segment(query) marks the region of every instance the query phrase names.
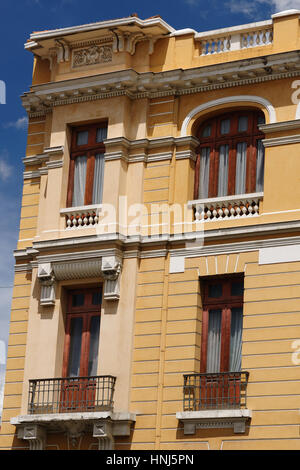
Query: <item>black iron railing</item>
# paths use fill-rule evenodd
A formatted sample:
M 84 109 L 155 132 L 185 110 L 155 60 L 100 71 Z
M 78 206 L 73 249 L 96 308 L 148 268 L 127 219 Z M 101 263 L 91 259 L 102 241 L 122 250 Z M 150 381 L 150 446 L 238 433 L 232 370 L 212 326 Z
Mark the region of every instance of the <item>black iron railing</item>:
M 113 397 L 116 378 L 112 376 L 95 376 L 91 377 L 74 377 L 45 379 L 29 380 L 29 392 L 28 413 L 32 414 L 67 413 L 76 412 L 99 411 L 110 410 L 113 408 Z
M 184 411 L 196 411 L 208 409 L 238 409 L 246 407 L 246 394 L 249 372 L 241 372 L 204 373 L 196 374 L 192 374 L 184 375 L 183 402 L 183 407 Z

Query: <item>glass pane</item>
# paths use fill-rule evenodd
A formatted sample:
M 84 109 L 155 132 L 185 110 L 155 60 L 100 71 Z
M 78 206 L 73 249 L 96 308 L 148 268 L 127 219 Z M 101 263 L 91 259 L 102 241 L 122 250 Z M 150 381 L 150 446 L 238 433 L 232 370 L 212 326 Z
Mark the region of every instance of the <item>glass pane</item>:
M 261 192 L 263 191 L 264 183 L 264 171 L 265 151 L 264 146 L 261 140 L 257 141 L 257 152 L 256 173 L 256 192 Z
M 218 298 L 222 297 L 222 284 L 212 284 L 208 286 L 208 296 L 212 298 Z
M 234 296 L 242 296 L 244 291 L 244 285 L 243 281 L 233 281 L 231 285 L 231 295 Z
M 85 297 L 83 293 L 79 294 L 76 294 L 72 295 L 72 306 L 74 307 L 78 307 L 84 305 L 84 297 Z
M 88 143 L 88 131 L 81 131 L 77 133 L 77 145 L 87 145 Z
M 245 194 L 246 190 L 246 178 L 247 156 L 247 144 L 246 142 L 242 142 L 237 144 L 236 165 L 236 171 L 235 190 L 235 194 Z
M 201 149 L 200 165 L 199 186 L 199 191 L 198 195 L 199 199 L 204 199 L 208 197 L 209 185 L 209 177 L 210 155 L 210 147 L 206 147 Z
M 218 196 L 226 196 L 228 191 L 228 169 L 229 149 L 229 145 L 227 144 L 225 145 L 221 145 L 219 149 L 219 162 L 218 183 Z
M 107 138 L 107 127 L 102 127 L 104 128 L 98 128 L 97 130 L 96 141 L 97 143 L 102 142 Z
M 223 119 L 225 120 L 221 120 L 221 126 L 220 131 L 222 135 L 227 134 L 230 132 L 230 119 Z
M 92 295 L 92 305 L 101 305 L 102 295 L 101 289 L 100 291 L 96 292 L 95 291 Z
M 71 337 L 70 346 L 69 363 L 68 372 L 68 376 L 73 377 L 79 376 L 80 368 L 81 343 L 82 339 L 82 334 L 83 320 L 80 316 L 79 318 L 72 318 L 71 321 L 70 335 Z
M 87 156 L 78 156 L 75 161 L 74 182 L 73 195 L 72 206 L 83 206 L 84 204 L 85 188 L 86 180 Z
M 95 204 L 100 204 L 102 201 L 103 186 L 104 172 L 104 154 L 97 154 L 95 157 L 94 178 L 93 184 L 93 188 L 92 203 Z
M 266 123 L 265 122 L 265 116 L 261 114 L 261 115 L 258 116 L 258 125 Z
M 220 372 L 220 363 L 221 341 L 221 330 L 222 310 L 210 310 L 209 313 L 208 338 L 207 349 L 207 356 L 206 373 L 213 373 Z
M 203 129 L 202 136 L 203 137 L 210 137 L 211 135 L 211 126 L 209 125 L 207 126 Z
M 239 132 L 243 132 L 247 131 L 248 127 L 248 117 L 246 116 L 240 116 L 238 122 L 238 130 Z
M 231 322 L 230 345 L 230 355 L 229 370 L 232 372 L 238 372 L 241 370 L 242 342 L 242 335 L 243 315 L 243 311 L 241 307 L 237 308 L 232 308 L 231 313 Z
M 90 335 L 90 349 L 89 354 L 88 375 L 91 376 L 95 376 L 97 375 L 98 353 L 99 342 L 100 320 L 100 316 L 95 316 L 91 318 Z

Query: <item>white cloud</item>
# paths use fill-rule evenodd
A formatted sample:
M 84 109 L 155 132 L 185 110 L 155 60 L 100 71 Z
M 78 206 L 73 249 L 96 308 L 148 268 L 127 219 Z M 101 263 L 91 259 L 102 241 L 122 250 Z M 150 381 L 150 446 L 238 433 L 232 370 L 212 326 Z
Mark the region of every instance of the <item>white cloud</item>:
M 275 0 L 270 2 L 275 8 L 277 12 L 292 9 L 300 9 L 300 0 Z
M 10 165 L 5 161 L 5 156 L 3 159 L 3 155 L 0 155 L 0 180 L 5 181 L 10 177 L 12 173 L 13 167 Z
M 300 9 L 300 0 L 241 0 L 243 1 L 235 0 L 230 0 L 225 4 L 229 9 L 231 13 L 241 13 L 247 16 L 255 18 L 260 7 L 266 7 L 270 10 L 270 14 L 286 10 L 293 9 Z
M 225 6 L 229 11 L 230 13 L 237 14 L 242 14 L 251 18 L 256 19 L 259 13 L 262 13 L 258 10 L 264 8 L 265 15 L 270 15 L 279 12 L 292 9 L 300 9 L 300 0 L 228 0 L 225 2 Z M 184 0 L 185 4 L 186 4 L 192 7 L 197 6 L 199 7 L 203 0 Z M 213 8 L 217 8 L 220 2 L 211 0 L 212 2 Z
M 25 117 L 22 117 L 13 122 L 11 122 L 4 124 L 4 127 L 7 128 L 15 128 L 19 130 L 21 130 L 26 129 L 28 124 L 28 120 L 27 116 L 23 116 Z

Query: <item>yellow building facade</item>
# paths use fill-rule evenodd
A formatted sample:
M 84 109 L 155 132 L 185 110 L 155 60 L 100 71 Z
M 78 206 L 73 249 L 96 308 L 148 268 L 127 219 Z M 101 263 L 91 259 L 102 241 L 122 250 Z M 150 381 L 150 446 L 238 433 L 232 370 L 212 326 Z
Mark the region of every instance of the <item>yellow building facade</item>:
M 300 293 L 299 180 L 300 122 L 299 89 L 300 10 L 288 10 L 262 22 L 200 33 L 190 29 L 176 31 L 159 16 L 143 20 L 135 16 L 74 27 L 33 33 L 24 47 L 34 54 L 32 87 L 21 97 L 29 118 L 19 239 L 15 254 L 16 261 L 0 444 L 0 449 L 233 450 L 299 449 L 300 403 L 300 331 L 299 308 Z

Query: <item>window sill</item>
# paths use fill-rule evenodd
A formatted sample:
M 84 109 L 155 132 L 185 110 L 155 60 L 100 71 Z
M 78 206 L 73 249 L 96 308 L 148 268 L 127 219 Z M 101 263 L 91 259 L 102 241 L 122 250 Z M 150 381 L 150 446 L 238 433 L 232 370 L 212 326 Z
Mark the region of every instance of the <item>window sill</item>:
M 258 193 L 253 193 L 211 198 L 188 201 L 188 208 L 194 209 L 196 222 L 203 221 L 207 222 L 209 221 L 230 220 L 240 218 L 259 216 L 259 203 L 263 198 L 264 192 L 260 192 Z
M 195 434 L 196 429 L 229 428 L 233 428 L 234 433 L 245 433 L 246 422 L 250 420 L 252 416 L 252 411 L 248 409 L 231 409 L 221 410 L 217 409 L 215 410 L 187 411 L 188 412 L 177 412 L 176 417 L 184 426 L 184 434 L 187 435 Z

